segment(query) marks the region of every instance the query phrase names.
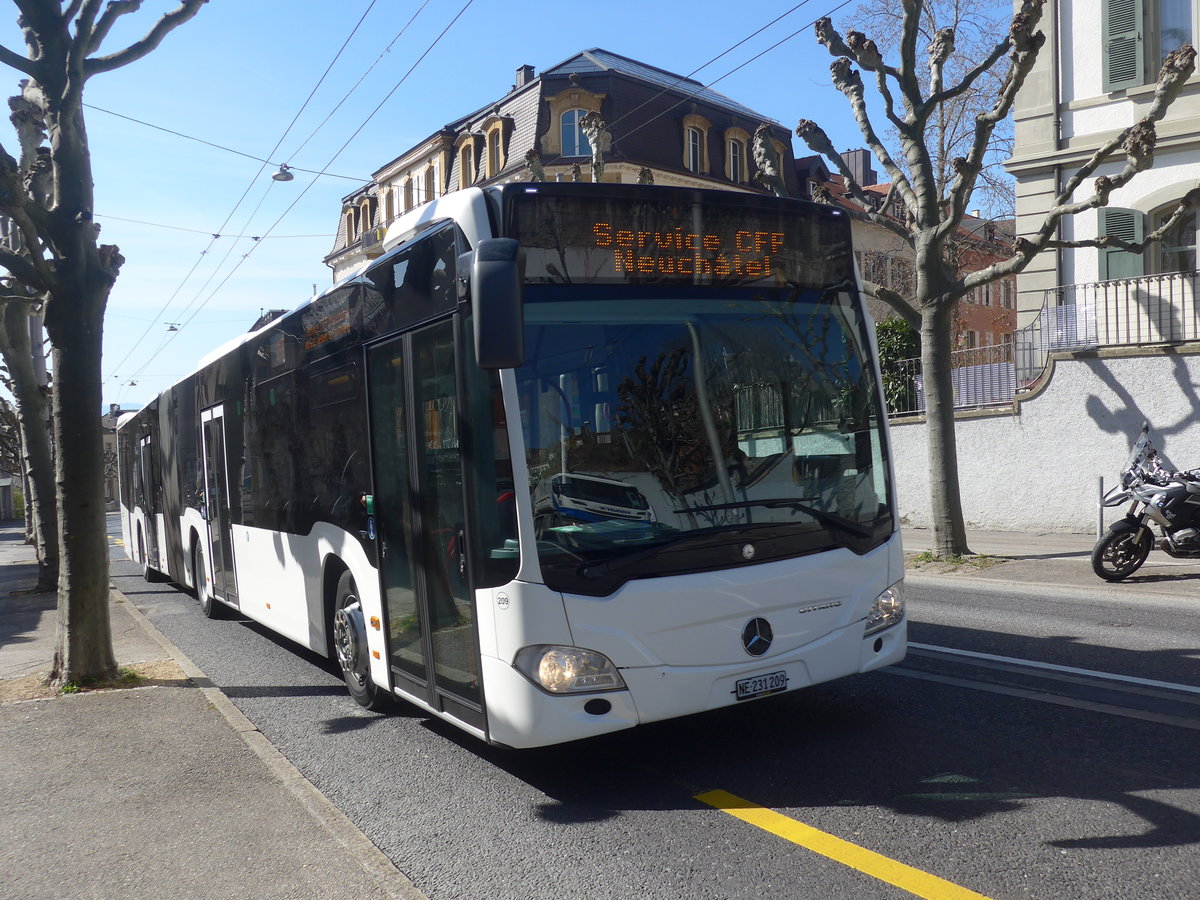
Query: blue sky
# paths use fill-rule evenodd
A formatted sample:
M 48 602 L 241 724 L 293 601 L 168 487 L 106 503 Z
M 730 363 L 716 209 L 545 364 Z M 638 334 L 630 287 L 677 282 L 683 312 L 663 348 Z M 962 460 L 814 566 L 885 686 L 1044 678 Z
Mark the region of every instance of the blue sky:
M 370 177 L 370 173 L 444 124 L 507 93 L 517 67 L 528 63 L 540 71 L 588 48 L 601 47 L 685 76 L 796 6 L 794 0 L 744 0 L 736 4 L 671 4 L 613 0 L 602 5 L 480 0 L 367 0 L 212 0 L 147 58 L 89 82 L 84 99 L 96 184 L 96 213 L 105 243 L 117 243 L 126 260 L 105 317 L 105 401 L 138 406 L 187 373 L 213 348 L 246 331 L 264 308 L 293 308 L 332 280 L 322 258 L 331 249 L 342 198 Z M 837 8 L 840 0 L 810 0 L 693 77 L 790 128 L 802 117 L 820 121 L 839 148 L 861 145 L 844 97 L 829 84 L 829 55 L 813 38 L 811 22 Z M 177 0 L 146 0 L 140 13 L 126 16 L 104 46 L 109 52 L 136 39 Z M 23 50 L 12 6 L 0 20 L 0 41 L 18 53 Z M 278 183 L 269 178 L 279 163 L 350 178 L 297 173 L 294 182 Z M 302 112 L 302 106 L 365 12 L 367 16 Z M 229 149 L 188 140 L 111 114 L 116 113 Z M 798 31 L 797 35 L 727 77 L 727 73 Z M 466 4 L 466 8 L 438 44 L 433 43 Z M 335 112 L 334 108 L 361 77 L 363 82 Z M 15 139 L 6 131 L 5 147 L 15 153 Z M 14 93 L 19 73 L 9 69 Z

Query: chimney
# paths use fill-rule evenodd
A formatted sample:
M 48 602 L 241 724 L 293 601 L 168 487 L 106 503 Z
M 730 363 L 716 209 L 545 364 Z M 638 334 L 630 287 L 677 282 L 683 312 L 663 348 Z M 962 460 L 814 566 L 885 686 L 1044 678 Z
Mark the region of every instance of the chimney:
M 516 80 L 515 87 L 519 88 L 531 82 L 535 76 L 535 68 L 531 65 L 524 65 L 517 68 L 516 73 Z
M 120 405 L 116 403 L 110 403 L 110 416 L 116 417 L 120 412 Z
M 871 165 L 871 156 L 869 151 L 865 149 L 848 150 L 841 154 L 849 169 L 852 176 L 859 185 L 864 187 L 877 184 L 877 176 Z

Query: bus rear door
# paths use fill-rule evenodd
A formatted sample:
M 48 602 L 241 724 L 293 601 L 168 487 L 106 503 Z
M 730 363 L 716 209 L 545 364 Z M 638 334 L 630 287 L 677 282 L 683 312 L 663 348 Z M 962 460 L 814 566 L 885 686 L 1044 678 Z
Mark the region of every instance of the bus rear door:
M 201 431 L 205 502 L 203 512 L 207 520 L 209 536 L 208 557 L 212 562 L 214 595 L 235 606 L 239 603 L 232 551 L 232 537 L 230 527 L 230 500 L 223 407 L 217 406 L 203 411 L 201 415 Z

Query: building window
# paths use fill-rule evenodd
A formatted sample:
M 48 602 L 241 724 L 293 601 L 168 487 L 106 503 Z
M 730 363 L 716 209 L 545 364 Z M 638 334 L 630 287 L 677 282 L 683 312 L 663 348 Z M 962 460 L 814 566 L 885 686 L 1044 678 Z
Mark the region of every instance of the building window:
M 702 172 L 703 152 L 703 133 L 698 127 L 688 127 L 686 134 L 686 166 L 693 174 Z
M 587 114 L 588 110 L 576 108 L 563 113 L 561 119 L 561 155 L 565 157 L 582 156 L 591 156 L 592 150 L 588 140 L 580 125 L 583 116 Z
M 487 178 L 494 178 L 499 175 L 501 168 L 500 139 L 501 135 L 499 128 L 488 131 L 486 148 L 487 154 Z
M 736 184 L 741 184 L 746 181 L 745 164 L 746 153 L 744 144 L 740 139 L 733 138 L 728 141 L 727 147 L 728 157 L 729 179 Z
M 473 158 L 473 150 L 472 145 L 468 143 L 461 148 L 459 157 L 460 163 L 460 188 L 465 188 L 474 183 Z
M 407 177 L 403 186 L 403 191 L 404 209 L 406 212 L 410 210 L 414 207 L 414 199 L 413 180 Z
M 999 282 L 1000 296 L 1000 306 L 1005 309 L 1010 309 L 1014 308 L 1014 285 L 1012 279 L 1006 278 Z
M 346 235 L 346 245 L 353 243 L 357 238 L 356 217 L 356 212 L 353 208 L 345 213 Z
M 1103 0 L 1102 21 L 1104 69 L 1104 90 L 1113 91 L 1154 82 L 1165 56 L 1185 43 L 1191 43 L 1194 31 L 1192 0 Z
M 1156 246 L 1151 258 L 1152 274 L 1163 274 L 1177 272 L 1194 272 L 1197 267 L 1196 243 L 1197 244 L 1196 214 L 1194 210 L 1188 212 L 1167 232 Z M 1170 219 L 1178 204 L 1171 204 L 1151 214 L 1151 230 L 1158 230 Z
M 436 199 L 436 168 L 431 164 L 425 171 L 424 176 L 424 186 L 425 198 L 427 201 Z

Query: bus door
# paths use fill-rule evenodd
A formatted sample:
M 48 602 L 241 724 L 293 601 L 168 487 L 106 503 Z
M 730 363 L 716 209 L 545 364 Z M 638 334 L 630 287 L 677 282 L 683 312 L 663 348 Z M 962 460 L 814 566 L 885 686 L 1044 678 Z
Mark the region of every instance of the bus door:
M 466 576 L 467 532 L 464 523 L 463 461 L 458 425 L 454 328 L 447 320 L 367 350 L 374 481 L 372 498 L 392 676 L 396 686 L 426 700 L 430 705 L 476 727 L 483 728 L 480 668 L 475 612 Z
M 232 538 L 230 526 L 230 503 L 223 407 L 217 406 L 201 412 L 201 432 L 204 486 L 204 500 L 202 512 L 208 522 L 208 558 L 212 563 L 214 595 L 237 606 L 237 590 L 232 551 Z
M 139 439 L 139 448 L 137 460 L 137 473 L 138 485 L 142 498 L 143 510 L 145 514 L 145 532 L 142 536 L 143 546 L 138 548 L 143 555 L 142 559 L 153 569 L 166 569 L 158 557 L 157 515 L 158 509 L 159 487 L 156 481 L 152 455 L 153 451 L 151 436 L 145 435 Z

